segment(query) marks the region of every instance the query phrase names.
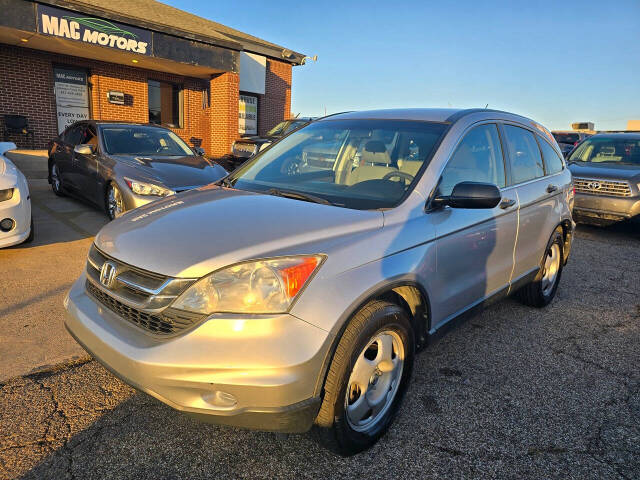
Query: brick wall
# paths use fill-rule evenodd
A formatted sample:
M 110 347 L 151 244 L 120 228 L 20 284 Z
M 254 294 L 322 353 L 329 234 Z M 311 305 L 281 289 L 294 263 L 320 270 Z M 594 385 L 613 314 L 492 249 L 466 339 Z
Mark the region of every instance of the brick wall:
M 230 72 L 213 76 L 210 81 L 147 70 L 130 66 L 109 63 L 0 44 L 0 123 L 2 114 L 19 114 L 27 116 L 30 124 L 35 133 L 35 148 L 45 148 L 49 140 L 57 135 L 57 118 L 54 91 L 53 64 L 73 66 L 88 69 L 91 88 L 90 111 L 92 119 L 129 121 L 146 123 L 148 119 L 148 101 L 147 80 L 151 79 L 183 84 L 183 128 L 172 129 L 189 144 L 201 146 L 210 156 L 221 156 L 229 153 L 231 145 L 238 135 L 239 76 Z M 291 64 L 267 59 L 265 94 L 259 96 L 259 133 L 264 133 L 290 115 L 291 93 Z M 125 106 L 108 103 L 106 95 L 109 90 L 123 91 L 125 95 Z M 21 147 L 30 147 L 20 135 L 9 139 Z M 210 92 L 208 109 L 201 106 L 208 87 Z
M 54 90 L 53 64 L 66 65 L 89 69 L 91 118 L 102 120 L 119 120 L 146 123 L 148 119 L 148 103 L 147 80 L 152 79 L 183 84 L 183 128 L 171 128 L 189 144 L 201 146 L 209 153 L 211 146 L 209 118 L 211 108 L 202 109 L 202 100 L 208 81 L 174 75 L 132 67 L 43 52 L 0 44 L 0 66 L 3 78 L 0 84 L 0 115 L 13 113 L 27 116 L 30 125 L 35 131 L 35 148 L 45 148 L 48 141 L 57 135 L 57 119 Z M 106 96 L 109 90 L 116 90 L 125 92 L 125 105 L 117 105 L 109 103 Z M 9 139 L 21 147 L 31 147 L 22 136 L 13 136 Z M 237 111 L 234 119 L 228 119 L 227 123 L 237 125 Z
M 291 98 L 292 67 L 291 64 L 270 59 L 267 59 L 267 63 L 265 85 L 265 94 L 259 96 L 258 128 L 261 135 L 265 133 L 277 124 L 290 116 Z
M 3 114 L 18 114 L 27 116 L 30 127 L 34 129 L 36 148 L 41 148 L 45 146 L 47 141 L 57 134 L 56 111 L 53 84 L 52 56 L 37 54 L 32 50 L 0 45 L 0 121 L 4 125 Z M 9 140 L 20 146 L 26 146 L 24 136 L 12 136 Z

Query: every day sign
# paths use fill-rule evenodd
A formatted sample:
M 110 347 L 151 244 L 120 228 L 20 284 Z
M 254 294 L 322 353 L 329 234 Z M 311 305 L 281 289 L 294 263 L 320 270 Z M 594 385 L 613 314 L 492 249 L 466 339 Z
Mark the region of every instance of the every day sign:
M 243 135 L 247 134 L 249 135 L 253 135 L 257 134 L 257 118 L 258 98 L 253 96 L 240 95 L 239 100 L 239 133 Z
M 124 51 L 146 55 L 151 55 L 151 32 L 108 20 L 84 15 L 79 13 L 48 6 L 37 4 L 38 31 L 43 34 L 106 47 Z
M 54 89 L 55 93 L 58 122 L 58 131 L 60 133 L 73 123 L 80 120 L 85 120 L 89 118 L 89 105 L 88 96 L 87 75 L 86 71 L 67 68 L 56 67 L 54 70 Z

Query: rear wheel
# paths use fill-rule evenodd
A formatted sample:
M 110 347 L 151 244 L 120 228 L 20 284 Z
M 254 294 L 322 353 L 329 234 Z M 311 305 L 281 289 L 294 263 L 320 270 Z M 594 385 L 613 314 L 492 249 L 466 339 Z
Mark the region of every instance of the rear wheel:
M 111 221 L 112 220 L 122 215 L 125 211 L 124 200 L 120 191 L 117 185 L 113 182 L 108 185 L 106 195 L 106 212 Z
M 405 311 L 396 305 L 381 301 L 373 301 L 361 309 L 349 323 L 336 349 L 326 380 L 323 402 L 316 421 L 319 426 L 317 430 L 325 444 L 331 449 L 343 455 L 355 454 L 372 446 L 389 428 L 399 408 L 410 378 L 414 355 L 414 333 Z
M 562 230 L 559 228 L 554 231 L 549 241 L 542 260 L 539 272 L 533 281 L 518 291 L 518 296 L 522 303 L 531 306 L 539 308 L 543 307 L 549 304 L 555 296 L 561 276 L 563 267 L 563 249 L 564 241 Z

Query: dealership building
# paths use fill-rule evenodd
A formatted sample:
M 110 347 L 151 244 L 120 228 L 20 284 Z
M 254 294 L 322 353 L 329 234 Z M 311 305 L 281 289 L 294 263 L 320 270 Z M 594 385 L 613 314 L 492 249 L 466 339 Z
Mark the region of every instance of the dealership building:
M 303 54 L 152 0 L 46 0 L 35 2 L 24 0 L 0 0 L 0 120 L 3 134 L 20 147 L 44 148 L 49 140 L 75 121 L 86 118 L 160 124 L 170 128 L 190 144 L 204 148 L 208 155 L 219 156 L 229 153 L 232 142 L 239 136 L 265 132 L 290 115 L 292 66 L 304 64 Z M 32 136 L 6 130 L 6 125 L 23 122 L 25 116 Z

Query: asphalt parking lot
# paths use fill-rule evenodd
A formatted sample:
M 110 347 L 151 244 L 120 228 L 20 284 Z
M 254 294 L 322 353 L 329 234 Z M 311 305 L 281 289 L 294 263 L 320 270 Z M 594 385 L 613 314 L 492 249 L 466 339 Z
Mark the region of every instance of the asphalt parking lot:
M 570 263 L 564 271 L 556 300 L 544 311 L 525 307 L 511 299 L 502 301 L 449 333 L 418 356 L 413 381 L 400 415 L 388 434 L 369 451 L 351 458 L 340 458 L 323 449 L 312 435 L 288 435 L 246 431 L 199 423 L 124 385 L 84 354 L 63 329 L 62 297 L 82 268 L 91 239 L 107 218 L 73 199 L 57 199 L 40 177 L 41 168 L 30 173 L 37 238 L 33 244 L 0 251 L 0 320 L 3 326 L 0 345 L 0 478 L 131 478 L 137 480 L 167 478 L 640 478 L 640 229 L 631 223 L 606 229 L 579 227 Z

